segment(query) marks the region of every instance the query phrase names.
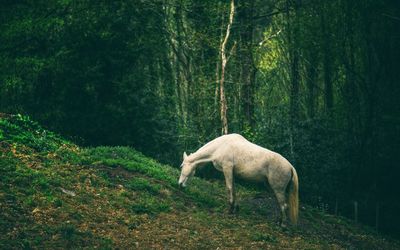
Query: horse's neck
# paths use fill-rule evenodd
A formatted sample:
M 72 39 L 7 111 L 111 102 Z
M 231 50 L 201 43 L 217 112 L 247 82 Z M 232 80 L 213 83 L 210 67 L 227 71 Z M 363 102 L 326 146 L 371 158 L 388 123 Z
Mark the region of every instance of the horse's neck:
M 194 153 L 189 156 L 189 160 L 193 163 L 197 165 L 202 165 L 212 161 L 212 155 L 215 150 L 212 144 L 206 144 L 206 145 L 202 147 Z

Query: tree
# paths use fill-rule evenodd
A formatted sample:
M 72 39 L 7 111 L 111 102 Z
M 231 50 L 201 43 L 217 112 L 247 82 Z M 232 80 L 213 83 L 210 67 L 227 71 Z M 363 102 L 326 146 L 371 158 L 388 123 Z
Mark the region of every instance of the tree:
M 227 57 L 226 49 L 227 43 L 229 38 L 235 10 L 234 0 L 231 0 L 229 16 L 229 21 L 226 30 L 225 36 L 223 41 L 221 45 L 221 60 L 220 93 L 220 112 L 222 128 L 222 134 L 227 134 L 228 132 L 227 108 L 227 103 L 225 95 L 225 75 L 226 65 L 229 59 L 229 54 Z

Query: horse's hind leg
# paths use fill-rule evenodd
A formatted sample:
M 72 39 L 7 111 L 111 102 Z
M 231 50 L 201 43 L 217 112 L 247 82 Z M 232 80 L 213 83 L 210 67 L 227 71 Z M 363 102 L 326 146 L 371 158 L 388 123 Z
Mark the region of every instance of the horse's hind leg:
M 286 185 L 285 181 L 273 178 L 270 178 L 269 181 L 270 186 L 272 189 L 276 197 L 279 207 L 280 212 L 279 223 L 282 227 L 283 225 L 283 224 L 286 220 L 286 212 L 288 207 L 286 199 L 286 194 L 285 189 L 286 191 Z
M 282 226 L 284 226 L 284 222 L 286 221 L 286 213 L 288 206 L 286 202 L 285 192 L 280 190 L 278 190 L 278 191 L 274 189 L 274 192 L 278 202 L 280 211 L 279 224 Z
M 273 168 L 274 171 L 270 171 L 270 173 L 268 177 L 268 181 L 271 187 L 274 192 L 278 202 L 280 210 L 280 216 L 279 221 L 282 226 L 285 221 L 286 223 L 286 212 L 288 208 L 288 206 L 286 196 L 286 189 L 291 177 L 291 172 L 288 173 L 285 169 L 279 168 Z

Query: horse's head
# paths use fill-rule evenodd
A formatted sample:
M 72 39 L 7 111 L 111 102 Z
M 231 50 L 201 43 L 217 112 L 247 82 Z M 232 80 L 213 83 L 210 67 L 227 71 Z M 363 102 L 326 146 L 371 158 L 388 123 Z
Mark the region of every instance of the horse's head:
M 194 164 L 188 160 L 188 157 L 185 151 L 183 154 L 183 161 L 181 165 L 181 173 L 178 184 L 179 184 L 180 187 L 185 187 L 188 179 L 195 174 L 195 164 Z

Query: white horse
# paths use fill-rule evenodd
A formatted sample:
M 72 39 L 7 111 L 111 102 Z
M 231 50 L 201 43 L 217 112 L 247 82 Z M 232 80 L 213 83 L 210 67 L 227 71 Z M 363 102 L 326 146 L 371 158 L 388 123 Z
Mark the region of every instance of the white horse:
M 230 134 L 221 136 L 211 141 L 189 156 L 185 152 L 183 155 L 183 162 L 181 166 L 181 174 L 179 180 L 179 185 L 185 188 L 188 178 L 194 175 L 196 168 L 205 164 L 211 162 L 217 170 L 222 171 L 224 175 L 229 198 L 230 212 L 234 213 L 237 208 L 235 197 L 234 182 L 234 175 L 249 181 L 263 182 L 267 181 L 273 190 L 279 204 L 281 212 L 280 221 L 281 226 L 286 217 L 287 211 L 292 224 L 297 224 L 298 212 L 298 177 L 296 171 L 289 161 L 279 154 L 252 143 L 239 134 Z

